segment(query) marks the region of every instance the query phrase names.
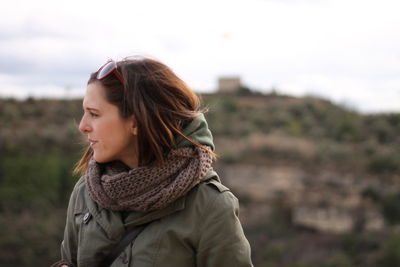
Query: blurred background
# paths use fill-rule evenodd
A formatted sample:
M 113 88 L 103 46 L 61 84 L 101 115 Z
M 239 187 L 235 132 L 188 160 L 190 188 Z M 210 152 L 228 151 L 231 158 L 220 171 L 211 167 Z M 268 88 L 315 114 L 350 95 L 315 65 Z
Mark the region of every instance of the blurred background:
M 109 58 L 119 60 L 127 56 L 143 55 L 159 59 L 168 65 L 202 97 L 220 158 L 215 165 L 224 182 L 239 198 L 241 205 L 240 217 L 251 245 L 254 265 L 263 267 L 366 266 L 400 266 L 400 15 L 400 2 L 392 0 L 310 0 L 156 1 L 29 1 L 15 0 L 0 9 L 0 266 L 48 266 L 58 259 L 69 195 L 76 180 L 71 171 L 82 151 L 81 137 L 76 127 L 82 114 L 82 100 L 89 74 L 95 71 Z

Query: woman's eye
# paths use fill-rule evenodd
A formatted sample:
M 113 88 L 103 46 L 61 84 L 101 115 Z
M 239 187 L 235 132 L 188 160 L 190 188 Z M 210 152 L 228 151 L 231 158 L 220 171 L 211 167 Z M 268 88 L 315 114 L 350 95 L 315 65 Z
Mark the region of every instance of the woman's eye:
M 89 113 L 91 117 L 97 117 L 99 116 L 95 113 L 91 112 Z

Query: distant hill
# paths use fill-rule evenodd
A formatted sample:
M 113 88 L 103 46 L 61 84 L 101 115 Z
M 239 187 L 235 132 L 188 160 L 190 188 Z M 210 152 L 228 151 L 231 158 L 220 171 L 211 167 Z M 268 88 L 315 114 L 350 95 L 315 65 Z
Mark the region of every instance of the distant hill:
M 400 255 L 400 238 L 386 241 L 386 236 L 390 235 L 392 227 L 400 224 L 400 136 L 400 114 L 386 114 L 364 115 L 334 104 L 327 100 L 310 97 L 301 98 L 274 94 L 253 93 L 248 90 L 240 90 L 237 95 L 205 94 L 201 96 L 208 111 L 206 116 L 216 142 L 216 151 L 220 156 L 215 166 L 223 180 L 239 198 L 241 205 L 241 218 L 253 249 L 254 263 L 258 266 L 396 266 L 396 259 L 391 255 Z M 71 190 L 77 178 L 72 175 L 71 171 L 83 148 L 84 140 L 77 129 L 82 113 L 82 100 L 29 99 L 22 101 L 11 99 L 0 99 L 0 230 L 0 266 L 46 266 L 58 257 L 58 248 L 64 225 L 65 210 Z M 372 242 L 371 247 L 357 247 L 358 242 Z M 334 254 L 334 258 L 328 258 L 326 253 Z M 281 265 L 285 258 L 288 265 Z M 302 260 L 303 265 L 294 265 Z M 34 255 L 47 255 L 47 257 L 38 257 Z
M 264 95 L 259 94 L 244 96 L 214 95 L 203 95 L 203 99 L 210 111 L 206 116 L 217 139 L 233 140 L 240 143 L 250 142 L 246 149 L 255 156 L 261 153 L 263 158 L 268 154 L 272 157 L 300 160 L 303 162 L 339 164 L 343 167 L 349 166 L 353 169 L 355 165 L 367 171 L 383 173 L 398 172 L 400 154 L 396 148 L 400 143 L 399 133 L 400 129 L 400 114 L 387 114 L 365 115 L 344 108 L 322 99 L 308 97 L 302 98 L 274 95 L 276 94 Z M 385 164 L 376 162 L 376 158 L 392 158 Z M 242 160 L 252 160 L 246 156 Z M 231 153 L 230 157 L 236 156 Z M 224 148 L 220 147 L 223 153 Z

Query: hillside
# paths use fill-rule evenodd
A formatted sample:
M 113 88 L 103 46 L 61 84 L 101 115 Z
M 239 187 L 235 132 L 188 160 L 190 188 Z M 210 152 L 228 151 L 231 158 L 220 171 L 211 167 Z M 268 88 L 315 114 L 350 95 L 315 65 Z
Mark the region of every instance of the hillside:
M 224 181 L 239 198 L 241 203 L 241 219 L 253 248 L 254 263 L 258 266 L 393 266 L 400 263 L 400 238 L 388 238 L 400 222 L 400 209 L 396 206 L 400 198 L 400 114 L 363 115 L 318 98 L 299 98 L 276 95 L 249 94 L 240 96 L 226 95 L 202 95 L 205 105 L 209 110 L 206 116 L 214 135 L 217 151 L 220 157 L 215 166 Z M 11 99 L 0 99 L 0 236 L 0 266 L 45 266 L 57 258 L 59 242 L 62 236 L 66 204 L 76 178 L 71 175 L 71 170 L 82 149 L 82 138 L 76 129 L 82 113 L 81 100 L 34 100 L 18 101 Z

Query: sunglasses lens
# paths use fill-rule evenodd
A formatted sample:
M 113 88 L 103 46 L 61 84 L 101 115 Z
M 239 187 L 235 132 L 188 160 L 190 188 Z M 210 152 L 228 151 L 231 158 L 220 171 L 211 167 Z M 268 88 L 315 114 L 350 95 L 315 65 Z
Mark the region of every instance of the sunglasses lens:
M 114 61 L 108 61 L 104 66 L 100 68 L 97 75 L 97 79 L 101 80 L 102 79 L 103 79 L 109 75 L 111 73 L 117 68 L 116 62 Z

